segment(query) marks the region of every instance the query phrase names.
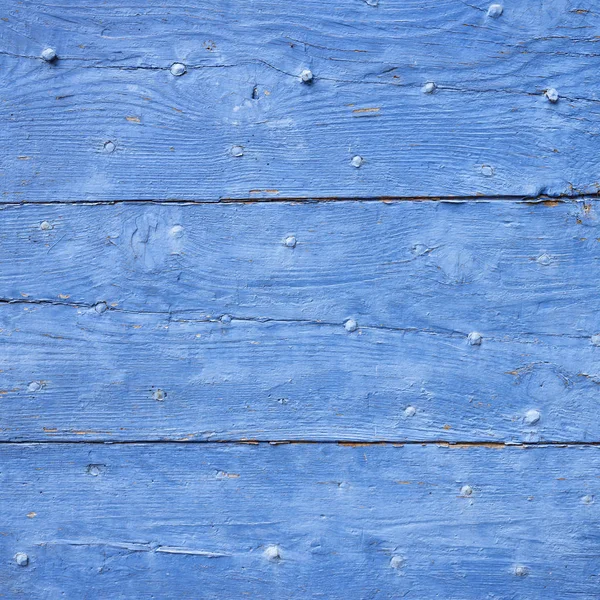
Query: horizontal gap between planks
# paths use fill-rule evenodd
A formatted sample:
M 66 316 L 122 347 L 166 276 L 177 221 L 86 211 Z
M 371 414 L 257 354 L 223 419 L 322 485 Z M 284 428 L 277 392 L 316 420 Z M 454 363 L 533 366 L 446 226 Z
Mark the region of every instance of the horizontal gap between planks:
M 0 446 L 21 445 L 71 445 L 76 444 L 99 445 L 237 445 L 335 445 L 351 447 L 384 446 L 400 447 L 407 445 L 434 446 L 452 448 L 485 448 L 494 449 L 517 448 L 570 447 L 600 447 L 600 441 L 589 442 L 579 441 L 554 441 L 520 442 L 459 441 L 451 442 L 440 440 L 428 441 L 406 440 L 375 440 L 371 441 L 325 440 L 264 440 L 260 439 L 238 440 L 174 440 L 165 439 L 143 440 L 119 440 L 115 441 L 103 440 L 64 440 L 60 439 L 46 440 L 0 440 Z
M 4 206 L 36 205 L 45 206 L 78 204 L 85 205 L 149 204 L 172 204 L 183 205 L 206 204 L 210 205 L 219 204 L 288 203 L 352 202 L 381 202 L 385 203 L 400 202 L 443 202 L 458 203 L 471 202 L 475 203 L 494 202 L 509 202 L 533 204 L 549 202 L 571 202 L 579 200 L 600 198 L 600 192 L 592 193 L 562 194 L 552 195 L 542 194 L 535 196 L 513 195 L 481 195 L 453 196 L 375 196 L 363 197 L 359 196 L 341 197 L 260 197 L 220 198 L 216 200 L 200 199 L 135 199 L 113 200 L 91 200 L 79 199 L 48 201 L 8 201 L 0 200 L 0 209 Z

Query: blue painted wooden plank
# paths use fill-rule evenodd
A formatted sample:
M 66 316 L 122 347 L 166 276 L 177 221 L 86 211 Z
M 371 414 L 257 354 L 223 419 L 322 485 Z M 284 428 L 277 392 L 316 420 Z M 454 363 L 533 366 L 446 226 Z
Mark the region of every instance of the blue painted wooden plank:
M 208 10 L 206 31 L 224 34 L 223 50 L 212 52 L 190 35 L 200 25 L 188 26 L 199 14 L 178 18 L 188 7 L 174 7 L 173 18 L 127 7 L 113 18 L 77 5 L 70 25 L 63 6 L 50 5 L 22 26 L 22 44 L 37 46 L 43 28 L 48 38 L 75 50 L 48 64 L 30 56 L 31 49 L 18 49 L 16 56 L 3 55 L 0 118 L 7 122 L 1 141 L 8 150 L 3 161 L 4 201 L 245 198 L 249 197 L 382 196 L 566 195 L 598 192 L 592 166 L 598 153 L 598 110 L 595 92 L 588 89 L 596 68 L 587 32 L 599 18 L 593 12 L 573 11 L 568 3 L 557 1 L 508 10 L 498 20 L 462 3 L 403 3 L 404 7 L 334 4 L 311 28 L 303 20 L 303 14 L 321 14 L 311 2 L 305 9 L 290 9 L 289 3 L 266 3 L 268 17 L 253 3 L 250 20 L 229 18 L 238 5 L 228 4 L 221 13 Z M 4 44 L 20 46 L 13 34 L 20 26 L 3 22 Z M 172 76 L 169 65 L 177 59 L 191 64 L 183 77 Z M 314 45 L 331 68 L 322 70 L 309 59 Z M 307 66 L 314 70 L 314 83 L 305 85 L 298 75 Z M 309 36 L 308 44 L 289 49 L 289 36 Z M 558 86 L 560 100 L 553 104 L 543 93 L 551 86 Z M 435 93 L 424 93 L 421 86 L 433 78 L 440 84 Z M 260 54 L 264 39 L 276 56 L 266 59 Z M 153 43 L 162 59 L 146 54 Z M 89 37 L 92 55 L 85 58 L 87 43 L 80 36 Z M 256 29 L 256 42 L 248 41 Z
M 3 445 L 0 499 L 3 509 L 0 584 L 5 598 L 112 598 L 116 599 L 219 598 L 400 598 L 476 600 L 483 598 L 577 598 L 588 600 L 597 597 L 599 482 L 600 454 L 597 447 L 513 449 L 367 446 L 343 447 L 335 445 L 57 445 Z
M 6 304 L 0 307 L 0 386 L 3 408 L 0 418 L 1 440 L 305 440 L 600 441 L 600 422 L 592 417 L 597 413 L 600 347 L 588 337 L 523 335 L 515 336 L 466 334 L 440 329 L 422 329 L 299 320 L 209 319 L 203 314 L 171 315 L 167 313 L 104 310 L 104 306 L 85 308 L 47 304 Z
M 421 87 L 430 80 L 439 87 L 453 87 L 482 92 L 512 93 L 542 93 L 549 87 L 558 88 L 564 97 L 598 98 L 598 87 L 590 84 L 595 80 L 596 41 L 591 33 L 600 26 L 600 17 L 589 0 L 575 4 L 567 0 L 531 0 L 526 3 L 499 3 L 503 9 L 490 12 L 490 1 L 422 0 L 407 2 L 320 1 L 262 0 L 242 4 L 229 0 L 215 3 L 203 0 L 190 4 L 180 0 L 161 5 L 133 0 L 96 3 L 73 1 L 67 4 L 51 0 L 25 1 L 6 7 L 0 29 L 0 50 L 9 56 L 39 60 L 43 49 L 51 46 L 69 67 L 107 68 L 169 69 L 175 60 L 184 63 L 189 73 L 192 69 L 265 62 L 282 73 L 296 78 L 304 68 L 311 68 L 316 80 L 331 80 Z
M 600 299 L 596 293 L 600 264 L 599 204 L 596 200 L 542 205 L 506 202 L 449 203 L 427 202 L 392 202 L 265 203 L 210 205 L 127 204 L 92 206 L 12 206 L 0 211 L 0 298 L 5 301 L 54 302 L 86 307 L 103 302 L 115 310 L 169 313 L 176 319 L 191 313 L 216 320 L 226 313 L 240 319 L 262 319 L 318 321 L 340 324 L 352 317 L 362 326 L 453 333 L 465 337 L 474 330 L 487 337 L 520 341 L 539 336 L 573 336 L 586 346 L 600 330 Z

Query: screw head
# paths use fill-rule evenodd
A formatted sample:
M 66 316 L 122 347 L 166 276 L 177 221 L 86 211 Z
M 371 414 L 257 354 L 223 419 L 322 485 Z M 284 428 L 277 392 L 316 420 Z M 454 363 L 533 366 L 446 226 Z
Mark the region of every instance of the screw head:
M 161 389 L 157 389 L 153 394 L 153 396 L 154 400 L 159 401 L 164 401 L 167 395 L 166 392 Z
M 115 152 L 116 146 L 113 141 L 108 141 L 104 143 L 103 148 L 104 152 L 109 153 Z

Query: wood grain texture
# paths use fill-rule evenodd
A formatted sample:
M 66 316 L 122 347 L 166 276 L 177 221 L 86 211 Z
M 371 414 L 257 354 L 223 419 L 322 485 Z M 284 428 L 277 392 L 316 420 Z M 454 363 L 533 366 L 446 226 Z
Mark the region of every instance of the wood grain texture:
M 261 203 L 216 205 L 12 206 L 0 211 L 0 297 L 3 301 L 52 302 L 88 307 L 104 301 L 112 310 L 219 319 L 224 313 L 240 319 L 322 322 L 340 324 L 352 317 L 362 326 L 408 329 L 466 336 L 473 330 L 498 339 L 534 336 L 567 336 L 588 338 L 600 331 L 600 299 L 596 292 L 600 266 L 599 204 L 596 200 L 540 205 L 509 202 L 468 203 L 398 202 Z
M 541 1 L 508 7 L 498 19 L 487 17 L 487 4 L 421 1 L 370 5 L 365 2 L 275 2 L 263 0 L 241 7 L 236 3 L 149 7 L 136 2 L 89 4 L 25 3 L 9 11 L 0 29 L 3 48 L 0 117 L 7 123 L 1 139 L 7 150 L 2 163 L 3 201 L 57 201 L 147 199 L 216 200 L 220 198 L 327 197 L 526 195 L 567 195 L 597 192 L 598 121 L 595 32 L 599 18 L 595 11 L 566 0 Z M 43 46 L 55 45 L 60 59 L 50 65 L 38 58 Z M 173 61 L 182 61 L 189 71 L 180 78 L 168 72 Z M 298 73 L 309 66 L 316 77 L 312 85 L 301 84 Z M 559 89 L 560 101 L 552 105 L 543 94 L 550 86 Z M 435 94 L 422 93 L 422 85 L 433 80 L 438 86 Z M 356 154 L 366 161 L 358 170 L 349 163 Z M 231 156 L 232 146 L 244 148 L 243 156 Z
M 362 326 L 349 333 L 342 323 L 234 320 L 227 324 L 192 315 L 182 317 L 148 313 L 107 311 L 99 315 L 95 308 L 10 303 L 0 308 L 2 416 L 0 437 L 5 440 L 154 440 L 159 439 L 214 440 L 222 439 L 315 440 L 600 441 L 600 425 L 593 415 L 597 413 L 600 349 L 587 338 L 564 336 L 485 337 L 480 346 L 471 346 L 464 335 L 447 332 Z
M 2 445 L 0 500 L 3 507 L 0 582 L 4 598 L 158 599 L 177 598 L 402 598 L 465 600 L 487 598 L 577 598 L 588 600 L 597 597 L 598 513 L 600 450 L 594 447 L 511 449 L 370 446 L 342 447 L 335 445 L 66 445 Z M 12 558 L 17 553 L 26 553 L 30 564 L 20 568 Z
M 510 203 L 351 203 L 216 205 L 16 206 L 3 209 L 2 235 L 0 386 L 2 393 L 1 438 L 7 440 L 302 439 L 321 440 L 600 441 L 600 425 L 595 418 L 598 390 L 600 313 L 596 289 L 599 251 L 596 202 L 547 206 Z M 481 345 L 470 345 L 468 336 L 475 331 L 482 335 Z M 540 411 L 540 421 L 530 424 L 527 412 Z M 357 331 L 346 330 L 346 319 L 357 321 Z M 295 247 L 285 244 L 293 235 Z

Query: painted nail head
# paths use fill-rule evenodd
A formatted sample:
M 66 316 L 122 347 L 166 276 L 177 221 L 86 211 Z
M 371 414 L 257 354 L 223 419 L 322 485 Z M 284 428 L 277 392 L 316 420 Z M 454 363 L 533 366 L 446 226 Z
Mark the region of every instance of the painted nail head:
M 348 319 L 347 321 L 346 319 L 344 326 L 346 331 L 349 332 L 355 332 L 358 328 L 358 324 L 356 320 L 352 319 Z
M 467 339 L 469 345 L 476 346 L 480 346 L 482 343 L 483 337 L 480 333 L 476 332 L 472 332 L 468 334 Z
M 532 425 L 537 423 L 540 421 L 541 415 L 539 411 L 534 409 L 529 409 L 525 414 L 524 420 L 526 424 Z
M 185 65 L 181 63 L 173 63 L 171 67 L 170 66 L 170 71 L 173 76 L 181 76 L 185 74 L 187 70 Z
M 265 558 L 270 561 L 277 561 L 281 559 L 281 555 L 280 548 L 276 545 L 270 545 L 265 548 L 264 553 Z
M 23 567 L 27 566 L 29 563 L 29 558 L 27 554 L 25 553 L 20 552 L 16 553 L 14 558 L 17 565 Z
M 358 154 L 351 159 L 351 165 L 356 168 L 360 168 L 365 160 L 360 156 Z
M 549 102 L 554 103 L 558 102 L 559 98 L 559 95 L 556 89 L 552 88 L 546 90 L 545 95 Z
M 492 18 L 496 18 L 500 17 L 503 13 L 503 6 L 500 4 L 495 3 L 495 4 L 490 5 L 488 9 L 487 15 Z
M 46 62 L 50 62 L 54 61 L 57 57 L 56 51 L 51 48 L 47 48 L 42 51 L 41 55 L 42 59 L 46 61 Z
M 300 74 L 300 78 L 303 83 L 312 83 L 314 78 L 312 71 L 308 69 L 304 69 Z

